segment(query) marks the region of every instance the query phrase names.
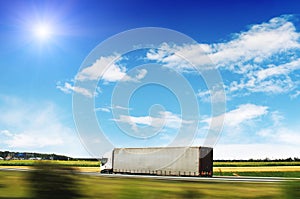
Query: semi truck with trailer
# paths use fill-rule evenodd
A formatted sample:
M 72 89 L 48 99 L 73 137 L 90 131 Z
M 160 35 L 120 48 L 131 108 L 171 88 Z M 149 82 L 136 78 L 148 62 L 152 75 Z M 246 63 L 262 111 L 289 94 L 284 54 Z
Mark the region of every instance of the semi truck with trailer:
M 175 176 L 202 176 L 211 177 L 213 174 L 213 149 L 209 147 L 193 146 L 189 147 L 160 147 L 138 148 L 116 148 L 112 151 L 112 155 L 110 158 L 106 158 L 102 160 L 101 173 L 130 174 L 158 175 Z

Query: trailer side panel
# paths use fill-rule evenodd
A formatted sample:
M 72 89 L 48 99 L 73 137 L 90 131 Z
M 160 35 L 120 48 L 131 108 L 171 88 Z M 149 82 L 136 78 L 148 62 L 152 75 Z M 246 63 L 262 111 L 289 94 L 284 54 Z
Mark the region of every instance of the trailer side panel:
M 113 173 L 125 173 L 144 174 L 167 175 L 194 176 L 200 176 L 200 151 L 201 153 L 200 147 L 155 147 L 151 148 L 118 148 L 114 149 L 113 154 Z

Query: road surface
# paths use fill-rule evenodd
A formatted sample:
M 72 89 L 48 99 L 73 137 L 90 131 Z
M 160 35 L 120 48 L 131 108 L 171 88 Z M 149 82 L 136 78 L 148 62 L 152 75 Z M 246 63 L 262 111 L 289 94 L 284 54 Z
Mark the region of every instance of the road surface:
M 300 180 L 300 178 L 292 178 L 272 177 L 245 177 L 240 176 L 238 177 L 232 176 L 228 176 L 200 177 L 188 177 L 170 176 L 166 176 L 144 175 L 135 175 L 113 174 L 101 174 L 98 172 L 78 172 L 79 174 L 84 175 L 97 176 L 101 177 L 114 178 L 123 178 L 140 179 L 144 179 L 165 180 L 179 181 L 200 182 L 281 182 L 291 180 Z M 30 169 L 18 168 L 0 168 L 0 171 L 24 171 L 22 172 L 30 171 Z

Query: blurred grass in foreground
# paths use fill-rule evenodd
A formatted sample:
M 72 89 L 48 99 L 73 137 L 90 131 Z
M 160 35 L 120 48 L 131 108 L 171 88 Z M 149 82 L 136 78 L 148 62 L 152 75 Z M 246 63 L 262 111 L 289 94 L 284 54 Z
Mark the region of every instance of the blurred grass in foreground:
M 75 171 L 72 167 L 68 167 L 60 165 L 56 165 L 48 162 L 39 162 L 34 165 L 33 169 L 28 172 L 27 179 L 30 183 L 29 182 L 32 197 L 30 198 L 35 199 L 72 199 L 79 198 L 81 195 L 79 189 L 79 182 L 76 178 Z
M 87 198 L 109 198 L 132 199 L 143 198 L 147 199 L 166 198 L 182 199 L 185 198 L 276 198 L 299 198 L 299 182 L 279 183 L 252 183 L 230 182 L 186 182 L 162 180 L 141 179 L 110 178 L 106 177 L 81 175 L 74 173 L 72 169 L 56 165 L 37 165 L 36 170 L 31 172 L 4 171 L 0 171 L 0 199 L 29 199 L 38 198 L 42 199 L 53 198 L 62 198 L 67 199 L 76 198 L 80 199 Z
M 300 199 L 300 181 L 293 181 L 285 183 L 285 197 L 288 199 Z

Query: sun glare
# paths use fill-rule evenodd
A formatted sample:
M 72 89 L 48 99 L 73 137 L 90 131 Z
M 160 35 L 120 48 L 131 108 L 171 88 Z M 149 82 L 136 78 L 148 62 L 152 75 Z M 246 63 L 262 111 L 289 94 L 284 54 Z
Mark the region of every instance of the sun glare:
M 39 40 L 44 40 L 49 39 L 52 33 L 51 27 L 47 25 L 44 24 L 40 24 L 36 26 L 34 31 L 37 38 L 41 39 Z

